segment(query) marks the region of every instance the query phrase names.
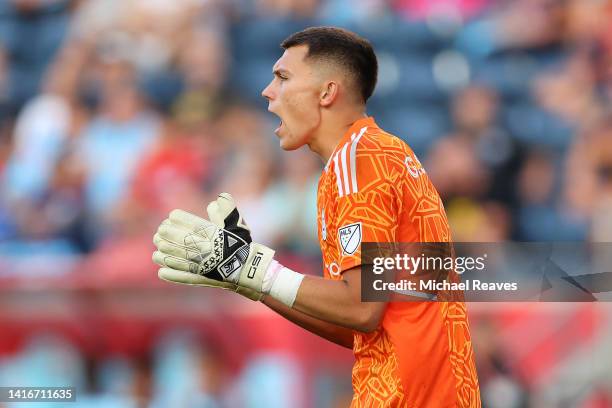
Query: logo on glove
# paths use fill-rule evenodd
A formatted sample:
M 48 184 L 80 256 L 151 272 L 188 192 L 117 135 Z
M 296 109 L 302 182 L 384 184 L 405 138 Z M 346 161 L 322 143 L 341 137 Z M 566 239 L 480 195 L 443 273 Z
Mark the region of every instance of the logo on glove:
M 258 251 L 253 259 L 251 263 L 251 266 L 247 275 L 247 277 L 251 279 L 253 278 L 261 260 L 264 254 L 260 251 Z

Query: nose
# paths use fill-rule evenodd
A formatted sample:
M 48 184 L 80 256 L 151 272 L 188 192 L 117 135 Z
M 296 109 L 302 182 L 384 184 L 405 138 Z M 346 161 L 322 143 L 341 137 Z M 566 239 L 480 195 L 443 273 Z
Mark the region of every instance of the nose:
M 272 100 L 274 95 L 272 91 L 272 82 L 270 82 L 263 90 L 261 93 L 262 96 L 270 101 Z

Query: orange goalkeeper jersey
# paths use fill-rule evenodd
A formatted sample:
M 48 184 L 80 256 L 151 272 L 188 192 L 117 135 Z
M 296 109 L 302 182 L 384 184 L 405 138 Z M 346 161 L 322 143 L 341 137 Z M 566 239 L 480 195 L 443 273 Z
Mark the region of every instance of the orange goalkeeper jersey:
M 450 242 L 451 234 L 441 199 L 414 153 L 402 140 L 385 132 L 370 117 L 361 119 L 353 124 L 335 149 L 320 177 L 317 202 L 319 239 L 323 256 L 325 278 L 342 279 L 343 272 L 361 264 L 360 242 Z M 353 349 L 356 360 L 352 373 L 352 381 L 354 392 L 352 407 L 374 408 L 381 407 L 439 408 L 446 407 L 481 407 L 479 389 L 465 306 L 464 302 L 390 302 L 387 306 L 380 327 L 370 334 L 355 332 Z

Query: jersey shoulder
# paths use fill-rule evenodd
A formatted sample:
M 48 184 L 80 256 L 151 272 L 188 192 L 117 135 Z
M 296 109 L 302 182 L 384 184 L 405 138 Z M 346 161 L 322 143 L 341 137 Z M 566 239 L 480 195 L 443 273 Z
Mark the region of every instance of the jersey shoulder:
M 407 162 L 411 162 L 416 160 L 414 154 L 410 148 L 402 139 L 379 128 L 375 127 L 367 130 L 358 142 L 355 151 L 355 161 L 358 180 L 362 180 L 367 183 L 373 179 L 384 180 L 388 182 L 395 182 L 398 177 L 406 176 Z
M 334 179 L 338 198 L 382 188 L 388 189 L 389 185 L 395 183 L 407 174 L 407 164 L 417 162 L 413 152 L 403 140 L 383 130 L 376 125 L 364 126 L 339 145 L 333 154 L 326 168 L 326 175 Z

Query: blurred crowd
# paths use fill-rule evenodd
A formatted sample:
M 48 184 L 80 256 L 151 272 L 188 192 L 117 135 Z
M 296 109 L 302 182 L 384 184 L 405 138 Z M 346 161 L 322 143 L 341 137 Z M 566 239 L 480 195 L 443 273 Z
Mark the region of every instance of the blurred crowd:
M 368 109 L 382 127 L 407 141 L 416 151 L 443 198 L 456 241 L 612 241 L 612 1 L 596 0 L 6 0 L 0 2 L 0 276 L 60 275 L 78 268 L 120 278 L 156 275 L 150 260 L 152 233 L 171 208 L 179 208 L 204 214 L 205 204 L 222 191 L 232 192 L 256 239 L 277 249 L 288 265 L 317 275 L 321 268 L 316 233 L 316 185 L 323 163 L 310 151 L 281 152 L 273 132 L 277 119 L 266 111 L 266 102 L 259 94 L 270 79 L 273 62 L 282 54 L 278 44 L 289 34 L 311 25 L 340 25 L 370 38 L 380 61 L 379 83 Z
M 117 354 L 103 358 L 93 359 L 80 352 L 73 344 L 58 336 L 47 334 L 35 337 L 23 347 L 19 354 L 3 359 L 0 368 L 0 383 L 4 385 L 63 387 L 68 385 L 75 388 L 77 407 L 150 408 L 183 407 L 187 408 L 258 407 L 282 408 L 307 406 L 300 402 L 304 400 L 303 374 L 297 361 L 285 353 L 279 352 L 260 353 L 252 358 L 238 372 L 222 348 L 204 337 L 185 330 L 171 332 L 157 341 L 149 354 L 130 356 Z M 351 396 L 350 386 L 334 387 L 333 371 L 318 371 L 318 381 L 312 385 L 314 393 L 308 397 L 309 403 L 319 407 L 348 406 Z M 49 407 L 58 406 L 57 401 L 33 405 L 39 407 Z

